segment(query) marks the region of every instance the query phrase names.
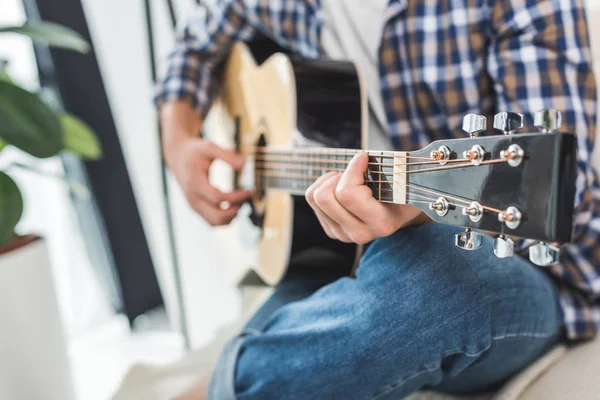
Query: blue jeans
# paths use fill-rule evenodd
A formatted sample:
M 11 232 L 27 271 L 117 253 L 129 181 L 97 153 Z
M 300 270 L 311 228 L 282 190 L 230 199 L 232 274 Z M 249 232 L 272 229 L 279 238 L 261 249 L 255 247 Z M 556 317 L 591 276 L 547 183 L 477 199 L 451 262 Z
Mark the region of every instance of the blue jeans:
M 453 236 L 460 230 L 446 226 L 429 224 L 404 229 L 389 237 L 376 240 L 367 248 L 355 277 L 331 277 L 323 283 L 302 279 L 285 283 L 243 331 L 224 348 L 209 386 L 209 399 L 221 400 L 238 399 L 399 399 L 423 388 L 458 394 L 492 390 L 532 362 L 562 338 L 563 317 L 555 287 L 546 274 L 522 258 L 497 259 L 492 253 L 492 238 L 485 237 L 483 249 L 471 253 L 454 247 Z

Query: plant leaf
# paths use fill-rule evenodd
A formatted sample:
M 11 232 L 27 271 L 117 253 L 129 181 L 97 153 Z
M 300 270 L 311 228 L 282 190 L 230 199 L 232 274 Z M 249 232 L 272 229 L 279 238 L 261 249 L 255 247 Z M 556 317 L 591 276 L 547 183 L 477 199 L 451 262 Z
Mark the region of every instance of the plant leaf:
M 80 34 L 69 28 L 58 24 L 47 22 L 32 23 L 28 22 L 21 26 L 10 26 L 0 27 L 0 33 L 7 32 L 15 33 L 24 35 L 35 41 L 40 41 L 45 42 L 52 46 L 64 48 L 84 53 L 88 52 L 90 48 L 89 44 Z
M 9 83 L 13 81 L 12 80 L 10 76 L 6 70 L 0 70 L 0 81 L 9 82 Z
M 13 81 L 8 73 L 8 64 L 6 60 L 0 59 L 0 81 L 4 81 L 11 82 Z
M 0 81 L 0 137 L 7 142 L 36 157 L 45 158 L 56 155 L 63 147 L 62 131 L 59 120 L 51 109 L 37 96 L 11 83 Z
M 101 146 L 98 139 L 89 126 L 85 122 L 73 115 L 68 113 L 64 113 L 58 116 L 63 130 L 64 149 L 72 151 L 86 159 L 96 160 L 100 158 L 102 151 Z
M 17 185 L 12 178 L 3 172 L 0 172 L 0 244 L 3 244 L 11 240 L 14 236 L 14 230 L 23 213 L 23 200 L 22 195 Z

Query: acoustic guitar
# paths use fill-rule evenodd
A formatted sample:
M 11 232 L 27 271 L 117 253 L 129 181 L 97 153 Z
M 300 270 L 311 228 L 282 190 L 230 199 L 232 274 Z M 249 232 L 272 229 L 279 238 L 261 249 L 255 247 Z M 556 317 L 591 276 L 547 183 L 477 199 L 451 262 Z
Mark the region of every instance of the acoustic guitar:
M 220 114 L 221 121 L 227 120 L 237 149 L 246 159 L 245 169 L 234 176 L 234 187 L 253 189 L 249 211 L 239 217 L 245 245 L 256 248 L 257 257 L 249 266 L 268 284 L 275 285 L 283 278 L 291 256 L 307 249 L 320 248 L 342 255 L 351 263 L 359 259 L 360 247 L 331 240 L 324 233 L 303 196 L 307 188 L 318 178 L 329 171 L 343 171 L 356 152 L 367 147 L 367 96 L 357 68 L 352 62 L 325 60 L 297 60 L 277 51 L 259 65 L 249 47 L 243 43 L 235 43 L 224 65 L 220 97 L 211 112 Z M 571 241 L 577 160 L 575 135 L 556 132 L 561 122 L 560 112 L 553 110 L 542 110 L 536 114 L 535 124 L 541 131 L 532 133 L 517 133 L 523 126 L 523 115 L 505 111 L 496 115 L 492 124 L 499 134 L 479 136 L 487 130 L 486 117 L 472 114 L 464 117 L 465 138 L 436 141 L 418 151 L 390 151 L 368 150 L 369 163 L 365 181 L 377 200 L 388 203 L 412 205 L 422 209 L 434 222 L 464 227 L 465 231 L 456 235 L 455 244 L 464 250 L 476 250 L 482 246 L 482 231 L 495 235 L 494 252 L 499 257 L 511 257 L 514 252 L 514 238 L 532 239 L 536 242 L 528 248 L 531 261 L 540 266 L 558 262 L 558 245 Z

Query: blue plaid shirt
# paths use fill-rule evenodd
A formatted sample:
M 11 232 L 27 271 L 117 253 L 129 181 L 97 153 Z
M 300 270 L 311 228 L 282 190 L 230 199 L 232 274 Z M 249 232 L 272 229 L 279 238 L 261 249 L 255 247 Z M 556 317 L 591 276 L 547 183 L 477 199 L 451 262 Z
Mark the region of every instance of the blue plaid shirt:
M 559 284 L 568 337 L 575 340 L 593 338 L 600 327 L 600 189 L 596 173 L 590 162 L 594 142 L 596 118 L 596 87 L 591 65 L 591 54 L 583 0 L 475 0 L 429 1 L 389 0 L 379 55 L 379 69 L 389 134 L 396 148 L 409 151 L 423 147 L 433 140 L 466 136 L 461 130 L 462 117 L 470 112 L 492 116 L 499 110 L 509 110 L 522 113 L 529 128 L 534 130 L 532 112 L 545 108 L 554 108 L 563 112 L 564 131 L 577 133 L 579 156 L 574 241 L 562 248 L 561 263 L 546 269 Z M 323 18 L 319 0 L 218 0 L 198 7 L 179 31 L 176 46 L 169 58 L 167 74 L 157 86 L 156 103 L 185 99 L 192 102 L 202 116 L 206 115 L 215 92 L 213 72 L 234 41 L 249 40 L 258 32 L 267 34 L 282 46 L 303 57 L 314 58 L 321 55 L 320 36 Z

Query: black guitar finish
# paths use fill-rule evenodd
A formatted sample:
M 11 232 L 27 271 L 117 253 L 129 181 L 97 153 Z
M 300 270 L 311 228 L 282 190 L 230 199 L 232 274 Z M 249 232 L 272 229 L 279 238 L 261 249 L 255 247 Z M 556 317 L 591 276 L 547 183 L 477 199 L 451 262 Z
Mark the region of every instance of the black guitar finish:
M 360 88 L 356 70 L 354 64 L 345 62 L 322 60 L 293 60 L 293 67 L 296 78 L 297 102 L 297 128 L 304 137 L 319 142 L 325 147 L 361 149 L 361 105 Z
M 568 243 L 571 239 L 574 206 L 577 156 L 575 136 L 562 133 L 538 134 L 517 134 L 506 136 L 501 135 L 467 139 L 459 139 L 442 141 L 454 152 L 460 155 L 474 145 L 479 144 L 489 153 L 487 158 L 499 158 L 500 152 L 512 144 L 517 144 L 525 150 L 526 157 L 520 165 L 515 167 L 502 163 L 409 174 L 409 183 L 434 189 L 443 193 L 477 201 L 481 204 L 504 210 L 510 206 L 516 206 L 523 214 L 523 221 L 514 231 L 498 221 L 497 215 L 485 212 L 482 219 L 478 222 L 471 221 L 468 216 L 463 215 L 460 208 L 452 209 L 443 217 L 428 209 L 427 204 L 415 204 L 437 222 L 543 241 Z M 429 156 L 430 152 L 440 146 L 440 142 L 434 142 L 422 150 L 409 153 L 412 155 Z M 431 165 L 417 165 L 409 167 L 409 171 L 431 168 Z
M 271 55 L 277 52 L 287 54 L 292 59 L 296 84 L 297 110 L 297 128 L 301 135 L 307 139 L 320 143 L 324 147 L 361 149 L 361 108 L 360 85 L 354 63 L 319 59 L 315 60 L 298 59 L 270 39 L 262 36 L 248 44 L 253 55 L 259 64 L 263 62 Z M 303 196 L 293 196 L 294 206 L 293 242 L 291 253 L 291 265 L 297 265 L 293 262 L 297 256 L 310 249 L 326 250 L 337 255 L 337 263 L 347 265 L 349 274 L 356 259 L 357 249 L 356 244 L 347 244 L 327 237 L 313 211 Z M 319 274 L 318 270 L 307 269 L 303 273 Z

